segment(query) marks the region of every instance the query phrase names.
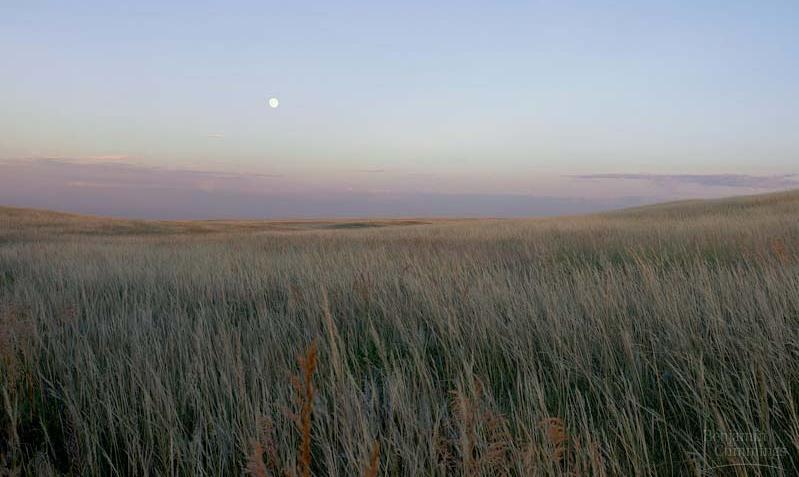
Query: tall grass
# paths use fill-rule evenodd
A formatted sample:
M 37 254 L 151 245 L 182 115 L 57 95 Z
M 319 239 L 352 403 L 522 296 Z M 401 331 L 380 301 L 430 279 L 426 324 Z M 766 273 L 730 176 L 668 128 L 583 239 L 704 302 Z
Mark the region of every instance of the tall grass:
M 599 216 L 537 220 L 452 222 L 350 229 L 253 230 L 252 226 L 194 230 L 150 223 L 110 230 L 65 219 L 56 227 L 6 214 L 0 224 L 0 469 L 23 474 L 126 475 L 334 475 L 797 475 L 799 464 L 799 194 L 774 198 L 674 205 Z M 315 348 L 298 369 L 295 356 Z

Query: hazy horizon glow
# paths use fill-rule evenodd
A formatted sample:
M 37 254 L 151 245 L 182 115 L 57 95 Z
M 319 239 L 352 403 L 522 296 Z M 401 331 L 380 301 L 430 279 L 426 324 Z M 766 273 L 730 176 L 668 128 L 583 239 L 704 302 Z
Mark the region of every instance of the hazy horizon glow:
M 352 2 L 233 2 L 139 2 L 130 6 L 92 0 L 78 4 L 35 1 L 0 6 L 0 51 L 4 64 L 0 85 L 0 204 L 58 208 L 59 202 L 76 211 L 136 216 L 339 215 L 355 212 L 410 216 L 418 212 L 502 215 L 517 197 L 556 199 L 572 205 L 586 201 L 612 206 L 686 197 L 707 197 L 793 188 L 799 149 L 799 7 L 796 2 L 601 2 L 405 3 L 394 5 Z M 157 203 L 144 206 L 155 189 L 161 203 L 175 201 L 173 212 L 158 215 Z M 564 211 L 563 207 L 544 201 L 540 213 Z M 296 205 L 275 209 L 265 204 L 270 201 Z M 460 197 L 462 207 L 451 207 L 452 197 Z M 279 108 L 268 107 L 272 97 L 279 98 Z M 420 196 L 440 206 L 422 206 Z M 215 210 L 215 200 L 229 204 Z

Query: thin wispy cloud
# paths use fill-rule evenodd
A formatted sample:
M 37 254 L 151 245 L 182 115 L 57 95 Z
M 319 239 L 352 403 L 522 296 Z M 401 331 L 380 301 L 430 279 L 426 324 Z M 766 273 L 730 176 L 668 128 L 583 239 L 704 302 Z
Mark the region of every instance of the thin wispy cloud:
M 50 182 L 71 188 L 119 189 L 123 188 L 138 189 L 168 188 L 185 189 L 205 189 L 212 187 L 216 189 L 243 190 L 260 190 L 267 180 L 283 177 L 283 174 L 226 172 L 195 169 L 165 168 L 138 164 L 128 161 L 128 156 L 96 156 L 66 157 L 45 156 L 34 158 L 0 160 L 0 165 L 19 174 L 28 174 L 40 180 L 45 179 Z
M 104 155 L 88 156 L 84 159 L 92 161 L 107 161 L 111 162 L 122 161 L 126 161 L 131 159 L 130 156 L 122 154 L 115 154 L 117 155 L 111 154 L 113 155 Z
M 246 173 L 210 171 L 191 169 L 172 169 L 152 167 L 148 169 L 155 171 L 169 171 L 182 174 L 223 179 L 232 179 L 245 177 L 248 178 L 279 178 L 285 176 L 282 174 L 252 173 Z
M 383 173 L 387 171 L 385 169 L 373 168 L 367 168 L 365 169 L 357 169 L 350 172 L 360 173 L 364 173 L 368 174 L 373 173 Z
M 215 139 L 223 139 L 227 136 L 223 133 L 210 133 L 205 136 L 205 137 Z
M 117 189 L 127 189 L 134 188 L 138 190 L 159 189 L 169 189 L 171 186 L 164 184 L 135 184 L 120 182 L 102 181 L 104 182 L 94 181 L 70 181 L 65 183 L 66 187 L 71 188 L 102 189 L 112 190 Z
M 134 160 L 131 156 L 124 154 L 106 154 L 104 155 L 67 156 L 49 155 L 33 155 L 22 158 L 23 160 L 34 161 L 51 161 L 78 164 L 109 163 L 120 163 L 131 162 Z
M 590 180 L 629 180 L 648 181 L 659 185 L 682 184 L 691 184 L 709 187 L 722 187 L 764 189 L 775 189 L 799 187 L 799 181 L 796 180 L 798 174 L 790 174 L 763 176 L 740 174 L 649 174 L 627 173 L 609 173 L 607 174 L 589 174 L 568 176 L 575 179 Z
M 136 161 L 134 157 L 127 155 L 102 155 L 72 156 L 41 155 L 18 158 L 0 158 L 0 165 L 10 165 L 40 167 L 62 168 L 80 172 L 105 170 L 129 173 L 132 171 L 140 173 L 163 173 L 184 176 L 196 176 L 206 178 L 228 179 L 247 178 L 279 178 L 285 175 L 277 173 L 261 173 L 216 171 L 188 168 L 170 168 L 144 165 Z M 91 168 L 89 169 L 80 169 L 79 166 Z

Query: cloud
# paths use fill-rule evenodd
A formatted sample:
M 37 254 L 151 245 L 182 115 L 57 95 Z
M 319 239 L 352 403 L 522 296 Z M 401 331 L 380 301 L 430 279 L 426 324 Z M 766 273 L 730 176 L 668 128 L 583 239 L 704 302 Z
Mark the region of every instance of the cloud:
M 86 156 L 65 158 L 57 157 L 47 157 L 4 160 L 0 160 L 0 170 L 6 169 L 11 176 L 29 177 L 31 182 L 44 183 L 59 187 L 93 189 L 130 189 L 139 190 L 166 189 L 229 190 L 234 191 L 249 190 L 258 191 L 274 185 L 273 179 L 282 177 L 282 174 L 221 172 L 191 169 L 170 169 L 133 163 L 124 161 L 121 156 Z
M 154 189 L 169 189 L 169 186 L 161 184 L 133 184 L 121 182 L 114 182 L 106 181 L 102 182 L 84 181 L 70 181 L 65 183 L 65 186 L 69 188 L 105 189 L 113 190 L 111 189 L 135 188 L 139 190 Z
M 691 184 L 712 187 L 722 187 L 764 189 L 777 189 L 799 187 L 799 182 L 794 179 L 798 174 L 790 174 L 767 176 L 759 176 L 740 174 L 648 174 L 626 173 L 610 173 L 608 174 L 596 174 L 576 175 L 568 176 L 575 179 L 592 180 L 637 180 L 648 181 L 659 185 L 682 184 Z
M 198 170 L 192 169 L 167 169 L 154 167 L 150 167 L 151 170 L 155 171 L 170 172 L 188 175 L 200 176 L 204 178 L 233 179 L 245 177 L 250 178 L 275 178 L 284 177 L 283 174 L 248 173 L 223 172 Z
M 205 137 L 215 139 L 223 139 L 226 137 L 224 133 L 210 133 L 205 136 Z
M 130 156 L 122 154 L 117 154 L 115 155 L 104 155 L 88 156 L 85 158 L 86 160 L 102 162 L 110 162 L 127 161 L 131 159 Z
M 122 163 L 129 162 L 133 160 L 131 156 L 123 154 L 108 154 L 104 155 L 69 156 L 38 155 L 26 157 L 23 160 L 34 161 L 50 161 L 77 164 L 113 163 Z
M 368 169 L 357 169 L 352 171 L 352 172 L 359 173 L 382 173 L 386 172 L 386 170 L 377 168 L 372 169 L 366 168 Z

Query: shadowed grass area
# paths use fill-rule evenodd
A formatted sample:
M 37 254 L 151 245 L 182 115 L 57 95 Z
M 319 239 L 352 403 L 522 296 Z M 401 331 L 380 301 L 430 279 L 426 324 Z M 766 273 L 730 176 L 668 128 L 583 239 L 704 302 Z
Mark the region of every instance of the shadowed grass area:
M 337 475 L 736 475 L 797 475 L 799 463 L 799 192 L 671 204 L 591 216 L 548 219 L 447 221 L 408 220 L 135 222 L 0 208 L 0 468 L 31 475 L 189 474 Z
M 326 228 L 337 229 L 352 229 L 367 228 L 380 227 L 404 225 L 428 225 L 433 223 L 429 221 L 413 220 L 394 220 L 392 221 L 371 221 L 349 222 L 334 223 L 325 226 Z M 442 222 L 439 218 L 438 223 Z

